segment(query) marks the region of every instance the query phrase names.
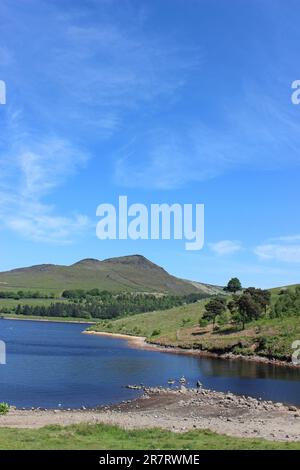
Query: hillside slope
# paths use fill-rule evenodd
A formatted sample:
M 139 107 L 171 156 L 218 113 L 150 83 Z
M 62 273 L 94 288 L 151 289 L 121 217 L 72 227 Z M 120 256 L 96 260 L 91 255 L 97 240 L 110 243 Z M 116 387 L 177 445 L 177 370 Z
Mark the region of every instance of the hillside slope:
M 63 290 L 73 288 L 89 289 L 95 287 L 117 292 L 122 291 L 145 292 L 171 293 L 179 295 L 197 292 L 209 294 L 218 291 L 217 287 L 183 280 L 171 275 L 162 268 L 140 255 L 127 256 L 107 259 L 102 261 L 94 259 L 84 259 L 70 266 L 45 264 L 22 268 L 0 273 L 0 289 L 36 289 L 59 293 Z
M 228 353 L 247 356 L 253 355 L 281 360 L 290 362 L 293 351 L 292 343 L 300 338 L 300 326 L 299 317 L 295 316 L 271 319 L 265 318 L 247 324 L 244 331 L 231 325 L 227 325 L 215 331 L 212 330 L 211 325 L 206 328 L 199 327 L 199 320 L 202 316 L 208 299 L 203 299 L 198 302 L 162 311 L 151 312 L 110 320 L 103 320 L 87 329 L 91 331 L 142 336 L 147 338 L 148 342 L 158 345 L 200 350 L 212 353 L 221 354 Z

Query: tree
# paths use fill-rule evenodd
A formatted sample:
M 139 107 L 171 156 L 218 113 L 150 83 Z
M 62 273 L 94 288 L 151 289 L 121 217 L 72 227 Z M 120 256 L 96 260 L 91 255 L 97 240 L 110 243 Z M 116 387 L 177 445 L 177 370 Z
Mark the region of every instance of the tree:
M 234 320 L 243 324 L 243 330 L 246 322 L 257 319 L 261 316 L 267 312 L 267 308 L 271 302 L 271 295 L 269 291 L 257 288 L 251 287 L 244 290 L 244 292 L 240 295 L 233 294 L 231 299 L 228 303 L 228 309 L 231 313 Z
M 295 289 L 285 289 L 280 292 L 271 312 L 271 318 L 279 317 L 296 316 L 300 316 L 300 288 L 296 287 Z
M 267 307 L 270 305 L 271 301 L 271 295 L 270 291 L 261 289 L 259 288 L 250 287 L 245 290 L 245 293 L 249 293 L 255 302 L 260 305 L 262 310 L 266 313 L 267 311 Z
M 227 305 L 227 307 L 233 318 L 236 313 L 237 313 L 238 307 L 237 302 L 239 298 L 240 297 L 236 294 L 233 294 Z
M 203 315 L 203 319 L 209 321 L 213 323 L 213 330 L 215 327 L 216 316 L 221 315 L 226 311 L 226 299 L 220 297 L 216 297 L 208 302 L 205 306 L 205 311 Z
M 230 279 L 227 285 L 227 286 L 223 289 L 229 292 L 233 292 L 234 293 L 240 290 L 242 290 L 242 286 L 240 281 L 237 277 Z
M 245 323 L 258 318 L 262 314 L 263 308 L 254 298 L 249 292 L 245 292 L 239 297 L 237 301 L 237 305 L 238 311 L 237 318 L 242 324 L 243 330 L 245 327 Z

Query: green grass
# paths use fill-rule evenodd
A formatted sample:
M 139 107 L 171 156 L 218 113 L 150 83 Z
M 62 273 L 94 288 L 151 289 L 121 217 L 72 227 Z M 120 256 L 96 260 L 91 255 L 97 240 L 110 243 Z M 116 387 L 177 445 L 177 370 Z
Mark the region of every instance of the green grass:
M 162 311 L 157 311 L 134 315 L 113 320 L 104 320 L 91 327 L 92 330 L 97 331 L 105 331 L 109 332 L 143 336 L 150 338 L 155 329 L 160 331 L 160 336 L 167 335 L 170 341 L 176 340 L 176 332 L 184 326 L 192 326 L 198 324 L 200 318 L 203 313 L 207 299 L 204 299 L 199 302 Z
M 170 275 L 165 271 L 145 258 L 140 256 L 130 256 L 126 257 L 116 258 L 102 262 L 95 260 L 83 260 L 70 266 L 46 265 L 36 266 L 0 273 L 0 290 L 6 289 L 15 290 L 28 289 L 55 293 L 58 297 L 64 289 L 74 289 L 78 288 L 88 290 L 88 289 L 97 288 L 114 292 L 126 291 L 135 292 L 170 292 L 178 294 L 184 294 L 201 291 L 201 285 L 199 290 L 189 282 L 182 280 Z M 202 289 L 212 291 L 212 287 L 203 286 Z
M 207 430 L 193 431 L 180 434 L 159 429 L 139 430 L 124 430 L 115 426 L 98 424 L 98 425 L 81 424 L 64 427 L 54 425 L 45 427 L 41 429 L 26 429 L 0 428 L 0 450 L 30 450 L 63 449 L 126 450 L 168 450 L 172 449 L 187 450 L 224 450 L 228 449 L 239 450 L 276 450 L 280 449 L 287 450 L 300 450 L 300 443 L 273 442 L 260 439 L 246 439 L 219 435 Z
M 273 302 L 274 304 L 282 290 L 294 290 L 295 288 L 300 286 L 300 284 L 295 284 L 293 285 L 278 287 L 270 289 L 271 295 L 272 304 Z
M 146 337 L 148 341 L 168 346 L 175 346 L 187 349 L 191 348 L 204 350 L 216 353 L 232 352 L 236 354 L 249 355 L 257 355 L 285 360 L 290 360 L 293 351 L 291 347 L 293 341 L 300 339 L 300 321 L 299 316 L 272 319 L 266 318 L 247 324 L 245 330 L 229 325 L 221 328 L 217 331 L 213 331 L 209 328 L 199 328 L 199 320 L 203 313 L 207 298 L 196 303 L 167 310 L 135 315 L 111 321 L 104 320 L 88 328 L 91 330 L 142 336 Z

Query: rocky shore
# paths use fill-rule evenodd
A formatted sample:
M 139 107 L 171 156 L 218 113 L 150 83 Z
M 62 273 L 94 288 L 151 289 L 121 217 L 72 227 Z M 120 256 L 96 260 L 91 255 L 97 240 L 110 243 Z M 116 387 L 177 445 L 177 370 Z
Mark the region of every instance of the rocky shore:
M 43 410 L 39 409 L 27 410 L 11 409 L 7 415 L 0 416 L 0 427 L 37 428 L 52 424 L 68 425 L 82 422 L 115 424 L 125 428 L 149 428 L 158 427 L 177 432 L 200 429 L 209 429 L 218 433 L 242 437 L 256 437 L 270 440 L 291 441 L 300 441 L 300 408 L 269 401 L 258 400 L 254 398 L 202 389 L 198 390 L 188 389 L 183 386 L 177 389 L 163 388 L 149 388 L 138 386 L 128 386 L 136 389 L 140 389 L 143 395 L 136 399 L 127 401 L 116 405 L 91 409 L 69 410 L 58 409 L 54 410 Z

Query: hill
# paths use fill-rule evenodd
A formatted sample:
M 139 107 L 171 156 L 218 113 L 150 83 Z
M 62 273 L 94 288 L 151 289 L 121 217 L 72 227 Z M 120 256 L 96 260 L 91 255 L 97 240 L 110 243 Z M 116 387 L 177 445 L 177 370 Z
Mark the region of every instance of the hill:
M 277 359 L 290 362 L 293 351 L 292 343 L 300 338 L 300 326 L 299 317 L 292 314 L 277 318 L 262 317 L 260 320 L 249 322 L 244 330 L 231 324 L 224 325 L 213 331 L 211 325 L 204 327 L 199 327 L 199 321 L 204 312 L 207 298 L 194 303 L 173 308 L 168 310 L 151 312 L 110 320 L 103 320 L 88 329 L 92 331 L 105 332 L 146 337 L 148 342 L 163 346 L 177 347 L 185 349 L 196 349 L 218 354 L 228 353 L 249 356 L 258 356 Z M 282 288 L 272 291 L 272 303 Z M 285 288 L 293 290 L 296 286 L 288 286 Z
M 70 266 L 45 264 L 15 269 L 0 273 L 0 290 L 11 289 L 11 290 L 32 289 L 60 294 L 65 289 L 86 289 L 97 288 L 117 292 L 123 291 L 169 293 L 179 295 L 197 292 L 198 293 L 214 294 L 220 290 L 218 287 L 184 280 L 171 275 L 161 267 L 140 255 L 133 255 L 107 259 L 102 261 L 95 259 L 84 259 Z

